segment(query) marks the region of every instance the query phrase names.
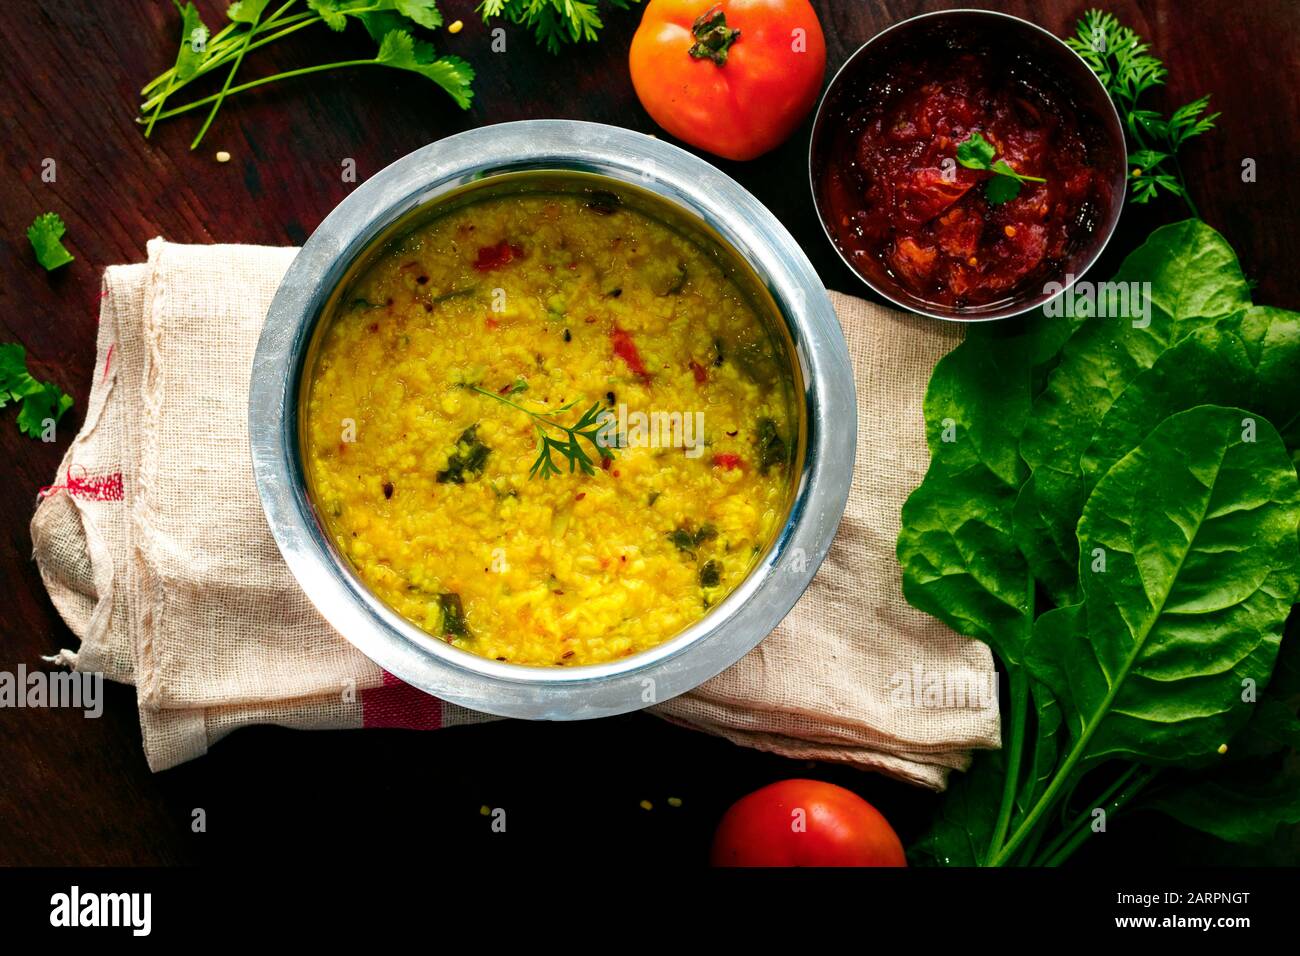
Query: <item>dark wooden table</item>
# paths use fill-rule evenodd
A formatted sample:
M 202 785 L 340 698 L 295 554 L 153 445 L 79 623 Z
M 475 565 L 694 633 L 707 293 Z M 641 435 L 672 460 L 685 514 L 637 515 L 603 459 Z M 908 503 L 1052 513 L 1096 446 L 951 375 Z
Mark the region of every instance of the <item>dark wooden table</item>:
M 344 158 L 354 158 L 360 179 L 429 141 L 472 126 L 535 117 L 579 118 L 655 131 L 628 82 L 625 53 L 641 11 L 611 12 L 601 41 L 552 57 L 518 28 L 508 28 L 508 54 L 493 54 L 471 0 L 444 0 L 445 18 L 466 22 L 460 35 L 438 34 L 440 49 L 471 59 L 478 73 L 474 108 L 464 114 L 423 79 L 384 70 L 354 70 L 276 85 L 230 100 L 198 152 L 187 149 L 197 124 L 189 118 L 161 125 L 149 142 L 134 122 L 135 91 L 174 58 L 178 18 L 165 0 L 11 2 L 0 5 L 0 120 L 2 124 L 0 340 L 24 343 L 38 375 L 59 382 L 77 401 L 54 445 L 28 440 L 0 411 L 0 533 L 0 669 L 11 671 L 75 642 L 51 605 L 32 562 L 28 527 L 37 489 L 48 482 L 83 413 L 92 369 L 100 272 L 108 264 L 138 261 L 155 234 L 180 242 L 300 243 L 350 188 L 338 175 Z M 731 801 L 755 786 L 791 775 L 815 775 L 859 790 L 893 818 L 906 839 L 920 829 L 934 796 L 849 769 L 811 766 L 741 749 L 642 715 L 571 725 L 507 723 L 428 734 L 398 731 L 303 733 L 273 728 L 243 729 L 197 762 L 154 776 L 144 766 L 132 688 L 111 687 L 101 720 L 57 710 L 0 710 L 0 863 L 119 864 L 332 859 L 361 847 L 377 857 L 443 864 L 549 853 L 596 863 L 630 859 L 647 865 L 702 862 L 716 818 Z M 1185 166 L 1204 217 L 1229 237 L 1258 288 L 1257 301 L 1298 308 L 1295 151 L 1300 131 L 1295 89 L 1300 43 L 1295 0 L 1128 0 L 1104 4 L 1150 39 L 1171 68 L 1167 106 L 1212 91 L 1221 129 L 1190 147 Z M 816 225 L 805 184 L 806 127 L 786 144 L 758 162 L 719 164 L 770 206 L 801 242 L 831 288 L 858 290 Z M 1099 864 L 1163 856 L 1197 862 L 1246 859 L 1238 852 L 1144 816 L 1111 828 L 1123 839 L 1094 841 L 1080 859 Z M 875 32 L 898 19 L 956 3 L 815 0 L 827 37 L 830 71 Z M 368 54 L 360 30 L 338 36 L 314 28 L 258 54 L 256 71 Z M 35 215 L 50 209 L 64 217 L 76 262 L 50 276 L 35 266 L 23 232 Z M 1025 16 L 1063 36 L 1090 3 L 1083 0 L 981 4 Z M 1111 250 L 1128 251 L 1155 224 L 1183 215 L 1173 204 L 1129 211 Z M 509 809 L 509 838 L 493 837 L 478 811 L 484 803 Z M 1295 842 L 1253 858 L 1295 861 Z M 1258 180 L 1244 185 L 1238 171 L 1247 156 L 1257 161 Z M 190 833 L 191 811 L 206 809 L 208 833 Z M 224 2 L 199 2 L 208 22 L 219 23 Z M 41 161 L 58 161 L 57 183 L 41 182 Z M 226 165 L 213 161 L 219 148 L 234 156 Z

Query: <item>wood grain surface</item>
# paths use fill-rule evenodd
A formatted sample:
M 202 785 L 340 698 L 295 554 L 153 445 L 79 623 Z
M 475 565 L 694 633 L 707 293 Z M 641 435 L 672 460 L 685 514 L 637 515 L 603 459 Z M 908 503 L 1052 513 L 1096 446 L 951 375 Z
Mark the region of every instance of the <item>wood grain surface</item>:
M 474 107 L 463 113 L 425 79 L 388 70 L 357 69 L 280 83 L 231 99 L 197 152 L 187 148 L 199 120 L 188 117 L 162 124 L 147 141 L 134 121 L 137 89 L 174 60 L 178 19 L 170 2 L 142 0 L 0 3 L 0 250 L 0 340 L 23 343 L 38 377 L 53 379 L 77 399 L 53 445 L 20 436 L 9 410 L 0 412 L 0 580 L 0 670 L 40 666 L 39 657 L 76 643 L 48 600 L 32 560 L 28 528 L 37 489 L 49 482 L 84 410 L 92 371 L 100 272 L 109 264 L 140 261 L 151 236 L 182 242 L 299 244 L 352 187 L 339 176 L 343 160 L 354 159 L 361 180 L 415 148 L 468 127 L 527 118 L 568 117 L 657 131 L 632 92 L 625 55 L 641 11 L 611 12 L 601 40 L 553 56 L 537 49 L 523 29 L 507 27 L 507 53 L 494 53 L 471 0 L 444 0 L 446 20 L 464 19 L 462 33 L 438 33 L 439 48 L 470 60 L 478 72 Z M 149 774 L 141 752 L 133 689 L 112 686 L 100 720 L 58 710 L 0 710 L 0 864 L 117 864 L 334 860 L 359 851 L 377 859 L 440 865 L 550 854 L 661 865 L 701 863 L 721 810 L 749 789 L 785 776 L 815 776 L 852 786 L 893 818 L 907 841 L 934 807 L 934 796 L 852 770 L 806 765 L 746 750 L 639 715 L 574 725 L 505 723 L 426 734 L 398 731 L 302 733 L 274 728 L 240 730 L 202 759 L 160 775 Z M 1165 107 L 1211 92 L 1220 130 L 1189 147 L 1184 167 L 1203 216 L 1231 240 L 1263 303 L 1299 308 L 1296 227 L 1300 7 L 1292 0 L 1126 0 L 1103 4 L 1148 38 L 1171 69 Z M 815 221 L 806 184 L 807 125 L 784 146 L 751 164 L 717 163 L 769 205 L 803 245 L 830 288 L 862 291 L 835 257 Z M 1195 862 L 1298 859 L 1295 840 L 1251 857 L 1140 814 L 1111 828 L 1123 838 L 1092 841 L 1079 864 L 1108 865 L 1155 855 Z M 958 3 L 814 0 L 828 39 L 828 76 L 861 42 L 900 18 Z M 315 27 L 249 58 L 248 75 L 366 54 L 369 41 L 357 27 L 339 36 Z M 24 234 L 33 217 L 50 209 L 64 218 L 75 263 L 48 275 L 36 265 Z M 1090 2 L 968 3 L 1022 15 L 1063 36 Z M 1183 215 L 1173 203 L 1127 212 L 1101 276 L 1154 225 Z M 492 835 L 478 809 L 485 804 L 509 809 L 509 836 Z M 1238 171 L 1247 156 L 1257 162 L 1258 181 L 1243 184 Z M 57 182 L 43 183 L 39 172 L 46 157 L 57 161 Z M 220 2 L 198 2 L 209 24 L 221 22 Z M 194 808 L 207 811 L 207 833 L 189 830 Z

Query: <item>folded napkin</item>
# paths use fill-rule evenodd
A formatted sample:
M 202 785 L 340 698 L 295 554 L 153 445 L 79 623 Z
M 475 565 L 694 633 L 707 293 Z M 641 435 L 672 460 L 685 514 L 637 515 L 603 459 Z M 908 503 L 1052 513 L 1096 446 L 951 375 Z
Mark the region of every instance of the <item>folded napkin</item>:
M 145 755 L 154 771 L 203 755 L 211 744 L 238 727 L 261 722 L 305 729 L 373 727 L 438 728 L 493 719 L 405 686 L 357 651 L 320 617 L 284 565 L 259 506 L 248 447 L 247 402 L 252 359 L 269 302 L 296 249 L 230 245 L 188 246 L 155 239 L 144 264 L 109 267 L 104 276 L 96 369 L 84 422 L 38 506 L 31 526 L 36 562 L 55 605 L 81 644 L 59 653 L 56 661 L 136 686 Z M 961 335 L 956 327 L 889 312 L 870 303 L 834 294 L 855 369 L 859 407 L 857 466 L 847 510 L 829 556 L 808 591 L 782 625 L 740 662 L 694 691 L 659 705 L 652 712 L 673 722 L 791 757 L 846 762 L 940 790 L 951 768 L 965 769 L 971 748 L 997 747 L 999 729 L 992 662 L 986 646 L 954 634 L 903 602 L 894 550 L 900 507 L 928 463 L 920 402 L 932 366 Z M 983 689 L 970 695 L 922 692 L 935 687 Z

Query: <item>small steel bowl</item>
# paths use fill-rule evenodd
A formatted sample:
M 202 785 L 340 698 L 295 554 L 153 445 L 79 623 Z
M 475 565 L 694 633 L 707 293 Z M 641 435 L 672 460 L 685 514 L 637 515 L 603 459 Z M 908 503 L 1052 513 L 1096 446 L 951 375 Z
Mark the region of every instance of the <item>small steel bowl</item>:
M 847 348 L 829 297 L 800 247 L 769 211 L 734 181 L 702 160 L 674 146 L 633 131 L 592 123 L 547 120 L 500 124 L 455 135 L 403 157 L 360 186 L 325 219 L 293 261 L 271 304 L 253 364 L 249 416 L 251 452 L 259 494 L 273 535 L 288 566 L 324 618 L 369 658 L 409 684 L 449 701 L 491 714 L 532 719 L 583 719 L 633 711 L 683 693 L 730 666 L 771 632 L 798 600 L 828 551 L 846 503 L 852 476 L 856 437 L 856 397 Z M 802 436 L 786 521 L 747 578 L 701 620 L 661 645 L 615 662 L 564 668 L 531 667 L 485 659 L 432 637 L 396 614 L 365 587 L 327 538 L 309 496 L 300 441 L 300 401 L 314 335 L 332 297 L 372 249 L 414 217 L 477 188 L 527 173 L 577 174 L 624 189 L 640 189 L 671 205 L 684 221 L 736 253 L 776 315 L 793 376 Z
M 1007 318 L 1038 308 L 1073 285 L 1099 258 L 1114 232 L 1124 204 L 1128 164 L 1123 125 L 1108 92 L 1084 61 L 1063 41 L 1037 25 L 1008 14 L 982 10 L 960 9 L 920 15 L 894 24 L 863 44 L 837 71 L 820 103 L 814 121 L 809 150 L 809 181 L 818 216 L 828 240 L 851 271 L 880 296 L 900 307 L 938 320 L 983 321 Z M 855 105 L 854 92 L 903 55 L 928 53 L 946 48 L 966 49 L 985 48 L 1029 64 L 1072 103 L 1098 160 L 1109 181 L 1110 205 L 1097 215 L 1090 238 L 1073 250 L 1056 274 L 1045 278 L 1043 289 L 1032 288 L 993 303 L 958 308 L 926 300 L 905 287 L 877 263 L 868 272 L 851 262 L 837 241 L 823 205 L 820 180 L 828 164 L 832 125 L 844 121 Z

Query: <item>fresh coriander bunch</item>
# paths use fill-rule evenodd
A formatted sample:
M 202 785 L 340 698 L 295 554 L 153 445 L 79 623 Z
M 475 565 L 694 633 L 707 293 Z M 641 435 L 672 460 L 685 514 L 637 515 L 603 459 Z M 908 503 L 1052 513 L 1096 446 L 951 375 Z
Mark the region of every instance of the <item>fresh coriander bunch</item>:
M 272 82 L 347 67 L 375 65 L 416 72 L 437 84 L 462 108 L 468 108 L 472 98 L 473 69 L 459 57 L 437 55 L 430 43 L 414 38 L 413 29 L 435 30 L 443 22 L 434 0 L 290 0 L 276 5 L 275 0 L 238 0 L 227 8 L 228 24 L 214 33 L 202 20 L 194 4 L 173 1 L 181 17 L 181 38 L 174 65 L 142 88 L 139 121 L 150 136 L 156 122 L 207 107 L 206 118 L 191 144 L 191 150 L 199 145 L 226 98 Z M 374 56 L 312 65 L 241 83 L 234 82 L 246 55 L 300 31 L 322 25 L 335 32 L 345 31 L 353 20 L 360 23 L 378 46 Z M 169 103 L 182 89 L 209 76 L 224 77 L 218 92 L 174 107 Z
M 503 17 L 513 23 L 527 27 L 533 34 L 537 42 L 552 53 L 558 53 L 563 45 L 582 41 L 591 42 L 597 40 L 604 23 L 599 12 L 601 0 L 483 0 L 477 8 L 486 23 L 494 18 Z M 623 10 L 635 5 L 640 0 L 602 0 L 608 7 Z
M 1138 101 L 1144 92 L 1164 84 L 1168 72 L 1163 62 L 1149 52 L 1150 46 L 1132 29 L 1122 25 L 1114 15 L 1093 9 L 1087 12 L 1077 24 L 1077 35 L 1065 41 L 1084 60 L 1103 83 L 1119 110 L 1137 149 L 1129 156 L 1133 166 L 1130 172 L 1130 200 L 1137 204 L 1147 203 L 1163 191 L 1180 196 L 1194 216 L 1199 215 L 1188 191 L 1177 154 L 1187 141 L 1212 129 L 1220 113 L 1206 114 L 1210 98 L 1207 94 L 1178 108 L 1168 117 L 1154 110 L 1139 108 Z

